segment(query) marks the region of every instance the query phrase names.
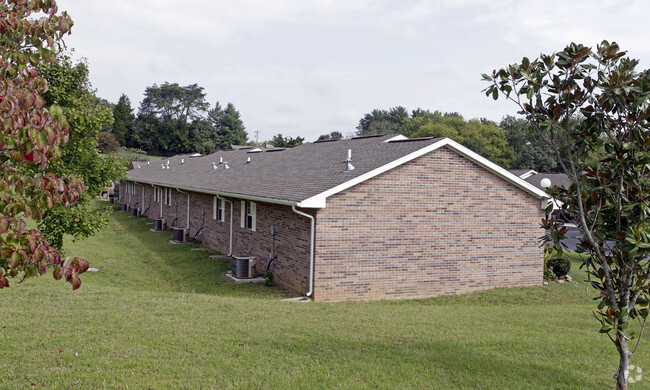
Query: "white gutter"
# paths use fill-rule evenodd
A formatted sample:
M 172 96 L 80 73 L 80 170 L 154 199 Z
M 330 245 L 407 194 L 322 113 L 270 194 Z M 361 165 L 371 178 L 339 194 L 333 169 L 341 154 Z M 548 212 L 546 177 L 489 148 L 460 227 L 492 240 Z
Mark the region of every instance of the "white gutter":
M 160 191 L 158 201 L 160 205 L 160 219 L 162 219 L 163 215 L 163 202 L 160 195 L 162 191 Z M 158 188 L 159 190 L 163 189 L 159 186 L 157 186 L 153 184 L 150 185 L 154 188 Z
M 261 202 L 291 206 L 295 205 L 299 207 L 305 207 L 312 208 L 312 206 L 305 205 L 304 202 L 288 201 L 277 199 L 253 196 L 210 190 L 181 186 L 160 183 L 156 183 L 156 185 L 192 192 L 208 194 L 215 196 L 217 195 L 257 202 Z M 127 181 L 144 183 L 154 185 L 153 182 L 131 179 L 127 179 Z
M 226 202 L 230 203 L 230 225 L 229 246 L 229 254 L 226 256 L 232 256 L 233 250 L 233 205 L 232 201 L 230 201 L 222 197 L 218 194 L 216 196 L 219 200 L 223 199 Z
M 187 213 L 186 217 L 187 217 L 186 227 L 187 228 L 189 233 L 190 223 L 190 194 L 181 190 L 177 188 L 175 189 L 179 192 L 187 195 Z
M 305 217 L 309 218 L 311 221 L 310 247 L 310 257 L 309 280 L 309 290 L 305 296 L 310 297 L 313 293 L 314 271 L 314 256 L 315 234 L 315 218 L 311 215 L 297 210 L 295 205 L 292 205 L 292 210 L 296 213 Z

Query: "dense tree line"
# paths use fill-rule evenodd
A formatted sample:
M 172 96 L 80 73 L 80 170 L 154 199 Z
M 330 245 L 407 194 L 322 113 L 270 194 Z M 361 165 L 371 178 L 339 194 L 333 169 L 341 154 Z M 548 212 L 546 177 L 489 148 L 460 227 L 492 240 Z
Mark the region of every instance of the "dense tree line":
M 357 135 L 361 136 L 377 134 L 402 134 L 410 138 L 425 137 L 449 137 L 505 168 L 512 169 L 532 169 L 542 172 L 554 172 L 560 170 L 553 149 L 542 140 L 527 131 L 525 120 L 507 116 L 499 123 L 483 119 L 477 119 L 465 120 L 461 114 L 424 110 L 419 108 L 410 112 L 402 106 L 387 109 L 375 109 L 361 118 L 357 127 Z M 330 139 L 329 135 L 324 134 L 319 139 Z
M 112 134 L 120 145 L 145 150 L 152 154 L 167 155 L 194 152 L 208 154 L 220 149 L 226 149 L 235 144 L 247 144 L 248 136 L 239 113 L 231 102 L 223 109 L 218 101 L 212 109 L 206 100 L 204 89 L 196 84 L 185 86 L 167 82 L 161 85 L 154 85 L 146 88 L 143 100 L 135 116 L 129 98 L 125 95 L 121 96 L 113 110 L 114 123 L 112 127 Z

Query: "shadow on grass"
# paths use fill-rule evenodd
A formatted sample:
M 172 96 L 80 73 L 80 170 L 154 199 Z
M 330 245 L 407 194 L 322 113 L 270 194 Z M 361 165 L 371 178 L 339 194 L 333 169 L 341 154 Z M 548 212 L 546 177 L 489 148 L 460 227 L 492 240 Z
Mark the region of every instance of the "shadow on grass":
M 122 212 L 119 205 L 114 205 L 109 226 L 96 235 L 87 240 L 69 244 L 71 253 L 79 253 L 90 261 L 92 267 L 102 269 L 93 278 L 92 282 L 117 287 L 133 286 L 139 289 L 149 289 L 163 291 L 170 291 L 271 298 L 286 295 L 283 289 L 276 287 L 268 287 L 257 284 L 236 284 L 226 279 L 224 275 L 231 267 L 229 259 L 210 259 L 208 255 L 217 254 L 197 243 L 174 244 L 170 242 L 172 232 L 152 232 L 153 224 L 151 220 L 144 218 L 131 217 L 129 213 Z

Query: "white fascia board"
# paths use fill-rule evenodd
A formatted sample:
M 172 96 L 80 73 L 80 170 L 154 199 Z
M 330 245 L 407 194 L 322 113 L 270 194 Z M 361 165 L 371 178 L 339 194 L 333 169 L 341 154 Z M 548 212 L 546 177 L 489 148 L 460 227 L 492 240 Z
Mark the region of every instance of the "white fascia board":
M 539 173 L 534 170 L 530 170 L 526 172 L 519 176 L 522 179 L 526 179 L 530 177 L 531 176 L 536 175 Z
M 507 181 L 521 188 L 527 192 L 537 197 L 538 199 L 549 198 L 548 194 L 505 169 L 454 141 L 448 138 L 445 138 L 439 142 L 443 143 L 451 149 L 466 157 L 472 161 L 506 180 Z
M 321 193 L 299 202 L 298 206 L 303 207 L 325 208 L 327 198 L 360 183 L 376 176 L 437 149 L 446 146 L 491 172 L 540 199 L 549 198 L 547 194 L 536 187 L 494 163 L 463 146 L 449 138 L 445 138 L 435 143 L 434 143 L 373 170 Z

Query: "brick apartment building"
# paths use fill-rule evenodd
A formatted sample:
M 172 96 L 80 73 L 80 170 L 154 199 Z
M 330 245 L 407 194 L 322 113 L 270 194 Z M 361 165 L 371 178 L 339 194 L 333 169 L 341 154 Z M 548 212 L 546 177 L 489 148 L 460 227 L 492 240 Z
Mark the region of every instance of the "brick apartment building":
M 521 286 L 542 284 L 543 252 L 537 241 L 547 199 L 543 191 L 448 138 L 409 139 L 392 135 L 314 142 L 290 149 L 239 148 L 206 156 L 192 155 L 177 156 L 151 164 L 136 163 L 127 180 L 121 183 L 120 200 L 145 216 L 165 221 L 167 227 L 185 228 L 188 235 L 225 254 L 256 256 L 258 272 L 264 272 L 271 258 L 276 283 L 319 301 L 365 300 L 427 297 L 476 291 L 499 286 Z

